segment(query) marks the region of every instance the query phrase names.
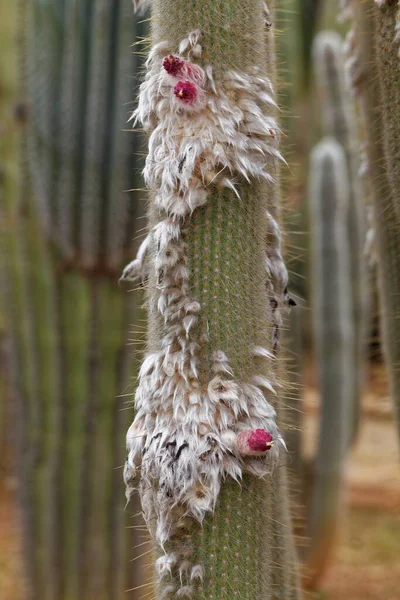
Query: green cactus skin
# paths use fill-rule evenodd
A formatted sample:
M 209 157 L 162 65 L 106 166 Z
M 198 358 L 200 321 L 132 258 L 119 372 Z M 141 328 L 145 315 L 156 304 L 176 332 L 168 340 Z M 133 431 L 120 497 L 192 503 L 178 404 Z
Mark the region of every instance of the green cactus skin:
M 15 122 L 13 111 L 13 102 L 15 98 L 15 67 L 14 63 L 15 51 L 13 12 L 2 2 L 0 6 L 0 118 L 0 202 L 2 206 L 7 190 L 7 182 L 10 176 L 10 171 L 13 167 L 12 158 L 14 154 L 13 133 Z M 3 477 L 9 470 L 9 464 L 11 460 L 10 451 L 10 437 L 8 429 L 8 424 L 10 416 L 10 407 L 7 403 L 0 401 L 0 472 Z M 4 315 L 0 314 L 0 398 L 5 398 L 6 388 L 10 383 L 10 375 L 7 371 L 6 366 L 8 349 L 5 337 L 5 328 Z M 0 286 L 5 289 L 5 283 L 1 277 Z M 5 24 L 11 20 L 11 26 Z
M 375 38 L 377 71 L 380 89 L 383 131 L 383 144 L 386 170 L 392 196 L 393 207 L 400 222 L 400 203 L 399 199 L 400 179 L 400 123 L 399 119 L 400 111 L 400 103 L 398 91 L 398 84 L 400 80 L 399 40 L 397 36 L 396 21 L 398 16 L 399 8 L 397 0 L 389 0 L 380 7 L 374 7 L 374 17 L 376 25 Z
M 302 375 L 304 371 L 304 333 L 305 311 L 299 303 L 296 307 L 292 308 L 288 317 L 284 334 L 283 348 L 285 353 L 284 374 L 286 389 L 285 401 L 289 407 L 290 428 L 286 434 L 286 441 L 290 458 L 290 481 L 295 509 L 298 513 L 303 501 L 302 486 L 304 474 L 303 452 L 302 447 L 303 412 L 304 408 L 302 402 Z
M 349 251 L 346 233 L 349 187 L 345 150 L 333 139 L 327 138 L 317 145 L 312 152 L 310 170 L 310 208 L 313 237 L 312 250 L 314 331 L 318 374 L 322 403 L 322 416 L 318 447 L 316 455 L 312 500 L 309 509 L 309 531 L 310 545 L 307 552 L 306 561 L 312 581 L 324 567 L 335 538 L 338 512 L 340 508 L 342 487 L 341 483 L 350 422 L 348 412 L 348 404 L 351 393 L 354 364 L 353 345 L 354 334 L 351 317 L 351 284 L 348 260 Z
M 11 102 L 18 96 L 30 101 L 30 125 L 15 124 L 11 116 L 1 152 L 4 177 L 1 184 L 1 258 L 2 302 L 10 343 L 10 370 L 18 415 L 8 426 L 18 425 L 17 475 L 21 510 L 27 600 L 121 600 L 127 597 L 126 591 L 143 583 L 142 562 L 131 563 L 133 548 L 144 542 L 141 533 L 135 529 L 129 512 L 124 512 L 125 501 L 121 473 L 125 453 L 124 438 L 130 419 L 125 395 L 131 391 L 133 367 L 130 324 L 139 315 L 134 299 L 116 284 L 126 249 L 133 246 L 132 214 L 120 205 L 122 190 L 141 186 L 135 173 L 139 168 L 133 149 L 139 144 L 135 135 L 121 133 L 127 110 L 121 99 L 131 97 L 136 58 L 132 62 L 132 11 L 117 0 L 107 5 L 113 41 L 108 45 L 106 103 L 101 132 L 108 140 L 108 162 L 100 167 L 105 184 L 101 212 L 101 231 L 96 242 L 104 256 L 96 262 L 96 272 L 82 273 L 82 259 L 66 265 L 68 232 L 57 227 L 61 193 L 64 213 L 74 219 L 73 232 L 82 232 L 83 215 L 77 188 L 68 188 L 80 176 L 77 170 L 70 172 L 69 151 L 80 154 L 76 136 L 64 140 L 52 120 L 63 123 L 62 110 L 76 110 L 66 102 L 53 104 L 57 93 L 54 77 L 64 73 L 65 57 L 57 48 L 75 29 L 64 35 L 62 30 L 77 2 L 28 2 L 13 3 L 11 24 L 20 19 L 18 36 L 22 75 L 40 51 L 44 63 L 35 62 L 35 75 L 22 92 L 17 88 L 28 80 L 18 72 L 15 43 Z M 70 101 L 84 95 L 79 82 L 71 80 L 71 68 L 65 68 L 73 92 Z M 78 166 L 84 180 L 87 165 L 95 163 L 86 146 L 85 163 Z M 77 114 L 68 116 L 72 128 L 76 127 Z M 33 192 L 27 166 L 37 182 Z M 91 111 L 95 109 L 92 91 L 91 101 L 84 99 Z M 53 235 L 44 235 L 46 221 Z M 56 163 L 61 155 L 68 163 Z M 76 51 L 80 48 L 78 33 Z M 48 77 L 51 65 L 53 77 Z
M 390 91 L 389 87 L 385 91 L 383 85 L 376 87 L 376 81 L 380 79 L 379 69 L 386 68 L 386 86 L 395 85 L 396 94 L 392 99 L 395 107 L 398 97 L 396 69 L 388 76 L 387 70 L 394 57 L 393 47 L 386 38 L 387 58 L 378 44 L 384 43 L 384 34 L 389 26 L 388 19 L 390 14 L 394 17 L 394 2 L 389 2 L 380 9 L 376 6 L 372 9 L 368 2 L 361 4 L 354 2 L 352 6 L 354 16 L 353 23 L 358 54 L 359 76 L 356 83 L 365 124 L 369 179 L 371 184 L 374 209 L 378 263 L 380 304 L 383 330 L 383 342 L 389 374 L 391 391 L 400 432 L 400 384 L 398 366 L 400 362 L 400 345 L 398 341 L 398 317 L 400 311 L 400 227 L 397 219 L 398 197 L 398 189 L 393 189 L 393 174 L 391 167 L 393 156 L 387 160 L 387 150 L 397 132 L 387 132 L 388 105 L 391 100 L 387 95 Z M 389 113 L 394 117 L 394 112 L 389 108 Z
M 323 124 L 326 134 L 334 137 L 344 148 L 350 188 L 347 229 L 350 248 L 350 262 L 352 289 L 352 316 L 355 328 L 354 345 L 354 363 L 352 400 L 351 404 L 352 420 L 350 431 L 350 442 L 354 442 L 359 426 L 362 393 L 365 370 L 365 345 L 368 320 L 368 296 L 366 286 L 366 266 L 364 256 L 365 235 L 366 231 L 365 220 L 365 207 L 357 157 L 359 153 L 355 113 L 353 109 L 353 101 L 345 84 L 343 41 L 338 33 L 324 30 L 315 38 L 314 46 L 315 82 L 319 96 L 322 102 Z
M 207 377 L 207 365 L 212 352 L 218 348 L 228 353 L 234 373 L 245 380 L 254 373 L 256 367 L 248 352 L 252 344 L 271 345 L 271 325 L 262 323 L 260 315 L 265 314 L 266 298 L 263 280 L 263 213 L 266 203 L 277 197 L 273 189 L 259 184 L 248 185 L 240 184 L 240 202 L 234 193 L 226 190 L 212 193 L 205 206 L 194 211 L 184 233 L 188 251 L 189 280 L 201 308 L 201 329 L 208 331 L 207 355 L 202 366 Z M 205 567 L 205 578 L 192 597 L 207 600 L 222 600 L 234 597 L 252 600 L 262 597 L 266 600 L 296 599 L 300 597 L 290 523 L 285 461 L 283 456 L 282 463 L 269 480 L 261 481 L 247 475 L 240 486 L 229 480 L 223 483 L 215 513 L 206 518 L 202 528 L 193 524 L 187 536 L 192 540 L 199 563 Z M 192 30 L 201 29 L 204 60 L 213 65 L 216 85 L 228 68 L 243 69 L 249 62 L 262 65 L 267 58 L 263 52 L 265 34 L 261 0 L 253 0 L 218 2 L 197 2 L 155 0 L 152 4 L 152 40 L 154 44 L 167 39 L 173 48 Z M 163 325 L 156 310 L 152 310 L 152 298 L 156 298 L 155 283 L 149 278 L 149 348 L 157 348 L 163 336 Z M 163 598 L 168 584 L 160 583 L 156 590 L 156 598 Z
M 124 598 L 136 575 L 130 565 L 131 547 L 138 543 L 138 538 L 127 526 L 131 524 L 128 513 L 124 514 L 123 487 L 118 476 L 124 457 L 123 436 L 129 420 L 124 404 L 117 396 L 126 388 L 131 368 L 130 353 L 127 347 L 132 308 L 112 280 L 102 279 L 87 280 L 76 272 L 58 274 L 59 262 L 49 255 L 47 244 L 41 240 L 42 230 L 25 208 L 26 218 L 20 218 L 18 238 L 22 259 L 9 252 L 6 266 L 8 277 L 12 282 L 8 307 L 17 313 L 13 333 L 17 343 L 14 359 L 19 377 L 25 382 L 18 401 L 24 406 L 23 454 L 19 463 L 21 470 L 22 513 L 29 526 L 25 533 L 25 543 L 30 549 L 28 561 L 30 597 L 52 599 L 94 598 Z M 17 235 L 16 226 L 7 218 L 10 234 Z
M 29 142 L 30 168 L 37 198 L 37 204 L 45 229 L 56 244 L 63 258 L 70 264 L 77 264 L 85 270 L 115 272 L 129 256 L 136 204 L 125 190 L 140 188 L 142 184 L 138 175 L 140 165 L 132 166 L 132 160 L 125 157 L 137 157 L 140 146 L 140 134 L 132 135 L 125 130 L 131 106 L 132 92 L 135 82 L 132 78 L 139 68 L 142 61 L 138 53 L 131 49 L 132 40 L 145 34 L 147 24 L 132 20 L 132 7 L 129 2 L 120 0 L 97 0 L 83 3 L 77 0 L 40 2 L 35 0 L 28 9 L 27 24 L 28 51 L 26 56 L 27 86 L 34 116 L 30 123 Z

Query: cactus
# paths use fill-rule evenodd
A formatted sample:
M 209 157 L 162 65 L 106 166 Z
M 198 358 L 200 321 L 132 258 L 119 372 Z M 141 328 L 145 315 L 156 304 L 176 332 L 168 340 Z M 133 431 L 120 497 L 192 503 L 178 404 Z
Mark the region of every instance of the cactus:
M 13 61 L 15 54 L 14 28 L 5 24 L 12 19 L 13 14 L 3 1 L 0 5 L 0 139 L 0 208 L 3 203 L 6 192 L 9 173 L 13 167 L 14 146 L 13 141 L 13 127 L 14 123 L 13 104 L 15 92 L 15 70 Z M 5 327 L 4 314 L 0 311 L 0 434 L 0 472 L 2 477 L 9 471 L 10 453 L 10 434 L 8 425 L 10 417 L 10 405 L 2 400 L 5 396 L 9 378 L 6 367 L 7 351 L 5 336 Z M 4 287 L 4 282 L 0 270 L 0 289 Z
M 87 2 L 23 1 L 12 6 L 20 21 L 21 60 L 23 95 L 30 108 L 28 125 L 10 132 L 8 161 L 2 200 L 2 274 L 5 284 L 4 304 L 10 340 L 13 389 L 17 396 L 19 440 L 18 472 L 23 524 L 27 590 L 24 596 L 30 600 L 123 600 L 127 589 L 140 585 L 144 579 L 132 557 L 132 547 L 143 543 L 141 532 L 131 527 L 132 521 L 124 510 L 123 488 L 120 472 L 124 457 L 124 437 L 130 419 L 125 397 L 132 380 L 133 362 L 128 342 L 132 336 L 130 326 L 137 311 L 134 300 L 117 283 L 125 254 L 133 245 L 133 208 L 137 211 L 137 196 L 123 196 L 124 190 L 141 187 L 137 160 L 138 136 L 120 132 L 129 113 L 125 104 L 131 94 L 139 59 L 130 49 L 135 33 L 131 7 L 116 0 Z
M 84 3 L 74 0 L 68 0 L 64 6 L 55 1 L 34 2 L 27 31 L 29 51 L 26 57 L 27 88 L 35 112 L 29 126 L 29 142 L 30 168 L 43 225 L 68 264 L 75 264 L 88 271 L 115 272 L 126 258 L 131 245 L 131 235 L 135 218 L 135 204 L 124 190 L 141 187 L 140 177 L 133 177 L 127 157 L 137 156 L 140 146 L 140 136 L 120 132 L 125 129 L 134 80 L 128 74 L 137 72 L 140 61 L 139 54 L 130 49 L 133 40 L 144 35 L 145 23 L 131 20 L 132 9 L 129 3 L 116 0 L 100 0 Z
M 375 36 L 377 72 L 382 103 L 383 145 L 386 171 L 393 201 L 393 207 L 400 221 L 400 203 L 398 198 L 400 181 L 400 164 L 399 160 L 400 134 L 399 116 L 400 112 L 400 102 L 398 96 L 398 83 L 400 79 L 400 66 L 398 26 L 398 17 L 400 8 L 397 1 L 391 0 L 387 2 L 376 3 L 380 6 L 374 8 L 375 30 Z
M 314 40 L 315 81 L 319 98 L 322 103 L 323 121 L 324 130 L 341 144 L 345 152 L 349 186 L 349 202 L 347 228 L 350 251 L 349 256 L 352 287 L 352 317 L 356 333 L 353 338 L 354 366 L 351 399 L 352 421 L 350 429 L 350 441 L 354 441 L 358 430 L 361 406 L 361 399 L 365 369 L 365 345 L 367 325 L 368 297 L 366 286 L 366 267 L 364 257 L 365 233 L 365 208 L 359 174 L 358 153 L 358 139 L 355 114 L 353 109 L 352 98 L 345 86 L 343 43 L 339 34 L 335 32 L 323 31 Z
M 318 375 L 322 401 L 322 418 L 315 463 L 314 482 L 309 513 L 308 531 L 310 540 L 306 561 L 312 580 L 324 568 L 336 531 L 337 514 L 340 506 L 341 492 L 341 483 L 349 429 L 348 404 L 352 389 L 352 380 L 354 367 L 353 342 L 354 333 L 351 316 L 351 285 L 349 265 L 349 251 L 347 233 L 349 189 L 348 170 L 344 149 L 333 139 L 327 138 L 316 146 L 311 155 L 310 196 L 310 210 L 313 222 L 312 231 L 313 302 L 314 328 Z
M 268 45 L 261 0 L 228 1 L 223 3 L 153 0 L 152 5 L 152 47 L 135 117 L 150 133 L 145 178 L 151 190 L 150 231 L 136 259 L 125 269 L 123 278 L 148 280 L 148 346 L 136 394 L 136 415 L 127 437 L 129 456 L 124 470 L 128 496 L 139 485 L 144 516 L 156 546 L 156 598 L 232 598 L 299 598 L 288 511 L 285 457 L 275 416 L 273 391 L 281 309 L 287 299 L 287 276 L 281 254 L 276 202 L 277 195 L 271 175 L 275 173 L 277 127 L 270 85 L 265 72 Z M 278 415 L 286 422 L 278 399 Z M 134 476 L 140 468 L 139 484 Z
M 375 222 L 375 236 L 377 248 L 380 304 L 383 330 L 383 344 L 389 373 L 391 392 L 395 407 L 398 425 L 400 424 L 400 400 L 398 366 L 400 359 L 400 346 L 398 342 L 398 322 L 400 290 L 399 274 L 400 270 L 400 229 L 398 217 L 398 188 L 395 183 L 398 172 L 395 155 L 398 149 L 395 142 L 399 133 L 399 123 L 396 119 L 396 108 L 398 104 L 398 85 L 399 61 L 393 36 L 394 32 L 397 3 L 391 1 L 378 5 L 366 3 L 361 5 L 356 2 L 351 2 L 354 36 L 352 67 L 351 73 L 362 111 L 366 137 L 366 147 L 368 159 L 368 175 L 372 190 Z

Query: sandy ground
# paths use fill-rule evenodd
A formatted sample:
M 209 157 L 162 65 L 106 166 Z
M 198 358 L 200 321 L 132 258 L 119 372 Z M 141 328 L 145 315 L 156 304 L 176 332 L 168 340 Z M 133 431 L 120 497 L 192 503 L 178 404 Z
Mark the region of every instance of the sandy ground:
M 318 591 L 308 596 L 316 600 L 400 600 L 400 473 L 399 448 L 390 401 L 384 377 L 374 372 L 369 390 L 363 401 L 363 420 L 359 439 L 351 454 L 346 475 L 347 495 L 347 511 L 342 523 L 338 546 L 334 552 L 329 566 L 319 584 Z M 14 481 L 10 477 L 0 480 L 0 598 L 6 600 L 24 600 L 24 594 L 22 590 L 20 529 L 18 515 L 14 499 Z M 311 384 L 307 389 L 304 431 L 307 450 L 311 451 L 317 436 L 318 398 Z
M 312 597 L 324 600 L 400 600 L 400 453 L 392 406 L 384 373 L 381 368 L 373 369 L 363 402 L 363 417 L 359 438 L 350 456 L 346 476 L 347 500 L 347 512 L 342 523 L 338 546 L 320 584 L 320 591 Z M 308 453 L 315 444 L 317 429 L 318 399 L 315 390 L 308 386 L 306 395 L 305 438 Z

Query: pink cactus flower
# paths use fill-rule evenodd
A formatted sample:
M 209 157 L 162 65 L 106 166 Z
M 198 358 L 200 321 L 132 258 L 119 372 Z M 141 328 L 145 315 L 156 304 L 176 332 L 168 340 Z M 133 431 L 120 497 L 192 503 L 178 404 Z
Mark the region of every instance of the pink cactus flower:
M 270 433 L 263 429 L 256 429 L 254 430 L 249 430 L 241 432 L 237 437 L 236 444 L 238 452 L 243 455 L 258 455 L 263 454 L 271 448 L 274 442 Z
M 174 77 L 177 77 L 183 73 L 185 64 L 185 61 L 178 57 L 173 55 L 168 55 L 163 60 L 163 67 L 168 74 Z
M 198 90 L 196 85 L 188 81 L 179 81 L 174 88 L 174 94 L 177 98 L 177 99 L 186 104 L 193 104 L 197 100 L 198 96 Z

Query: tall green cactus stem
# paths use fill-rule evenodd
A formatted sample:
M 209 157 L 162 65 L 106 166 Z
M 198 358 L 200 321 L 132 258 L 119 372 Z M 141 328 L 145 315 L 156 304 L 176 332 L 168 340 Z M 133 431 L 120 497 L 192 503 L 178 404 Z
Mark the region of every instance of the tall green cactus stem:
M 127 590 L 144 582 L 141 572 L 131 562 L 131 548 L 144 542 L 139 530 L 130 528 L 132 521 L 124 510 L 123 487 L 120 474 L 125 452 L 123 439 L 130 420 L 125 398 L 132 374 L 132 353 L 127 344 L 131 337 L 129 328 L 136 311 L 134 303 L 117 284 L 124 248 L 133 245 L 132 217 L 120 206 L 119 197 L 124 189 L 140 187 L 133 135 L 120 132 L 128 110 L 122 103 L 133 83 L 137 60 L 131 53 L 133 22 L 130 10 L 119 1 L 101 2 L 86 3 L 111 31 L 107 55 L 80 56 L 78 70 L 65 64 L 72 59 L 69 35 L 75 38 L 77 53 L 87 35 L 96 49 L 99 45 L 91 20 L 80 21 L 77 2 L 21 2 L 12 6 L 20 11 L 21 72 L 14 66 L 14 75 L 26 87 L 21 94 L 31 107 L 27 136 L 30 172 L 34 175 L 36 196 L 31 191 L 25 145 L 20 144 L 17 130 L 8 137 L 9 151 L 2 204 L 2 272 L 5 285 L 4 305 L 11 342 L 11 368 L 19 409 L 20 452 L 18 469 L 23 525 L 28 600 L 123 600 Z M 84 236 L 79 178 L 91 178 L 98 155 L 92 157 L 86 145 L 84 165 L 68 160 L 81 154 L 80 125 L 93 125 L 80 110 L 83 105 L 93 112 L 101 105 L 107 106 L 102 117 L 102 136 L 108 136 L 107 160 L 102 163 L 101 227 L 88 225 L 88 235 L 97 231 L 98 263 L 85 263 L 82 256 L 67 266 L 67 230 L 57 227 L 61 194 L 63 215 L 75 220 L 71 232 Z M 110 86 L 98 86 L 98 96 L 85 88 L 85 79 L 71 81 L 84 63 L 99 76 L 98 60 L 104 65 Z M 57 77 L 63 81 L 70 102 L 55 103 Z M 43 61 L 34 62 L 38 80 L 25 77 L 39 50 Z M 71 131 L 63 137 L 53 123 L 64 123 L 64 117 L 71 123 Z M 42 233 L 46 221 L 53 241 Z M 81 271 L 83 263 L 92 269 L 90 275 Z M 54 77 L 46 77 L 49 64 Z M 44 207 L 38 216 L 38 208 L 45 199 Z M 75 165 L 74 179 L 68 170 Z M 92 164 L 90 177 L 85 170 Z M 65 109 L 75 112 L 66 116 Z
M 273 348 L 277 339 L 280 309 L 287 298 L 287 274 L 280 253 L 280 235 L 275 216 L 274 163 L 280 157 L 276 147 L 278 127 L 272 115 L 275 110 L 265 66 L 268 60 L 262 0 L 193 2 L 156 0 L 152 4 L 152 48 L 135 116 L 151 134 L 144 176 L 151 191 L 150 231 L 136 259 L 126 268 L 123 278 L 148 277 L 149 348 L 142 366 L 136 396 L 136 415 L 127 437 L 129 455 L 124 469 L 128 499 L 135 488 L 135 473 L 140 469 L 140 491 L 144 516 L 157 547 L 157 598 L 230 598 L 299 598 L 288 511 L 284 453 L 273 407 L 275 375 Z M 278 460 L 281 468 L 272 470 Z
M 342 489 L 342 479 L 349 424 L 347 407 L 352 389 L 352 379 L 354 366 L 353 343 L 353 332 L 351 316 L 351 285 L 348 258 L 349 254 L 348 241 L 346 233 L 349 186 L 345 152 L 336 140 L 327 138 L 315 147 L 312 153 L 310 171 L 310 210 L 312 217 L 313 242 L 312 246 L 314 331 L 318 373 L 321 396 L 322 420 L 316 457 L 314 485 L 309 517 L 309 531 L 310 543 L 306 560 L 312 581 L 324 567 L 330 553 L 335 536 Z
M 10 291 L 8 300 L 9 320 L 16 343 L 13 359 L 14 368 L 18 373 L 20 402 L 23 407 L 23 453 L 19 466 L 21 474 L 22 510 L 27 524 L 24 543 L 28 547 L 27 566 L 29 570 L 30 598 L 63 599 L 125 598 L 125 589 L 132 587 L 135 577 L 130 562 L 130 549 L 139 539 L 127 526 L 132 523 L 123 512 L 122 487 L 118 485 L 118 468 L 123 462 L 124 449 L 120 441 L 127 424 L 128 414 L 118 396 L 126 387 L 131 366 L 130 353 L 126 346 L 129 337 L 128 328 L 132 315 L 125 299 L 112 280 L 87 280 L 75 272 L 58 274 L 59 261 L 50 256 L 32 212 L 23 205 L 25 219 L 17 214 L 17 224 L 9 217 L 4 221 L 19 248 L 19 255 L 10 247 L 7 255 L 6 268 Z
M 362 4 L 352 2 L 354 41 L 353 79 L 363 112 L 366 132 L 366 142 L 368 161 L 368 173 L 373 192 L 373 196 L 379 276 L 380 280 L 379 290 L 382 319 L 384 348 L 390 379 L 391 394 L 394 402 L 400 432 L 400 381 L 399 377 L 400 351 L 398 321 L 400 309 L 400 226 L 396 217 L 398 202 L 398 189 L 393 188 L 393 173 L 387 155 L 389 144 L 396 133 L 387 131 L 388 121 L 389 88 L 385 90 L 382 83 L 379 89 L 375 82 L 381 78 L 379 72 L 383 67 L 384 55 L 382 45 L 386 39 L 387 56 L 385 65 L 386 75 L 390 80 L 385 84 L 394 86 L 398 78 L 396 69 L 388 75 L 388 63 L 392 63 L 394 56 L 394 48 L 384 36 L 390 13 L 394 17 L 394 4 L 390 2 L 382 8 L 375 6 L 372 10 L 369 1 Z M 398 95 L 397 90 L 393 101 L 396 105 Z
M 90 271 L 115 272 L 126 258 L 131 245 L 131 237 L 135 216 L 135 204 L 125 190 L 140 188 L 140 179 L 132 169 L 132 156 L 137 157 L 140 146 L 140 136 L 125 132 L 134 81 L 132 77 L 141 65 L 140 55 L 131 49 L 132 40 L 145 34 L 146 24 L 132 19 L 132 8 L 128 0 L 96 0 L 91 2 L 47 0 L 43 2 L 34 0 L 30 5 L 27 23 L 28 51 L 26 57 L 27 86 L 34 117 L 29 124 L 29 141 L 30 167 L 43 224 L 50 237 L 54 240 L 65 261 Z
M 7 6 L 5 2 L 0 2 L 0 9 L 0 202 L 2 206 L 7 195 L 10 180 L 14 176 L 15 164 L 15 129 L 16 121 L 14 111 L 16 90 L 15 47 L 15 17 L 13 9 Z M 6 396 L 6 388 L 9 382 L 6 366 L 7 347 L 4 339 L 5 335 L 5 326 L 4 315 L 0 313 L 0 471 L 3 475 L 9 468 L 9 459 L 10 439 L 8 426 L 11 407 L 3 400 Z M 1 277 L 0 282 L 0 288 L 6 287 Z
M 382 106 L 383 144 L 386 170 L 393 201 L 393 208 L 400 222 L 400 200 L 399 196 L 400 182 L 400 103 L 398 91 L 398 86 L 400 79 L 400 68 L 398 19 L 400 10 L 398 0 L 390 0 L 380 3 L 381 7 L 374 6 L 374 17 L 376 25 L 375 38 L 377 70 Z
M 352 317 L 355 329 L 355 334 L 353 339 L 354 365 L 352 390 L 350 441 L 354 441 L 358 430 L 361 406 L 361 398 L 365 373 L 365 347 L 367 323 L 368 297 L 366 286 L 366 267 L 364 257 L 365 235 L 366 231 L 365 220 L 365 206 L 359 173 L 359 146 L 355 113 L 352 99 L 345 84 L 345 74 L 343 48 L 343 42 L 338 32 L 324 31 L 317 36 L 314 43 L 315 82 L 319 98 L 322 104 L 324 132 L 336 139 L 342 146 L 345 152 L 349 186 L 349 200 L 347 230 L 350 247 L 350 262 L 352 289 Z

